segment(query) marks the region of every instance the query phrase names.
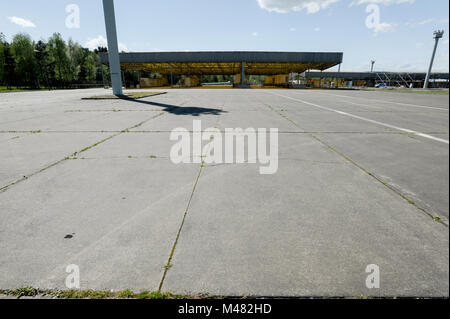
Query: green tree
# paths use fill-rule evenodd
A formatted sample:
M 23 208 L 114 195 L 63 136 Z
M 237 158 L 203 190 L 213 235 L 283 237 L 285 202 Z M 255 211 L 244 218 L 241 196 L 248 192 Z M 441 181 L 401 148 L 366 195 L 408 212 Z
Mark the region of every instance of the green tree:
M 15 71 L 17 80 L 20 78 L 19 85 L 32 87 L 34 88 L 38 86 L 37 77 L 37 72 L 38 72 L 36 59 L 35 56 L 35 48 L 34 44 L 29 35 L 22 33 L 20 33 L 14 36 L 11 46 L 14 57 L 16 64 Z
M 89 49 L 83 48 L 80 51 L 80 55 L 81 59 L 78 61 L 79 67 L 78 81 L 81 83 L 89 83 L 91 84 L 96 82 L 97 72 L 97 55 L 93 52 L 89 51 Z
M 51 86 L 50 71 L 49 56 L 47 44 L 41 40 L 35 44 L 35 55 L 38 67 L 39 72 L 38 73 L 38 80 L 40 84 L 40 85 L 44 85 L 47 88 Z
M 81 57 L 79 64 L 78 81 L 80 83 L 87 83 L 87 77 L 86 60 L 88 56 L 89 52 L 89 50 L 83 48 L 80 55 Z
M 86 71 L 86 81 L 89 83 L 93 83 L 96 81 L 97 69 L 97 61 L 96 61 L 98 57 L 92 52 L 88 52 L 88 54 L 84 62 L 84 67 Z
M 72 78 L 71 71 L 70 61 L 68 53 L 67 46 L 65 42 L 59 33 L 54 33 L 49 39 L 48 43 L 49 61 L 53 64 L 53 68 L 55 75 L 55 79 L 58 83 L 60 87 L 67 85 Z
M 69 60 L 68 71 L 68 81 L 70 82 L 79 81 L 79 76 L 80 70 L 86 57 L 86 51 L 81 46 L 81 45 L 71 39 L 69 39 L 67 46 L 67 52 Z
M 16 67 L 16 63 L 9 44 L 5 42 L 3 44 L 4 66 L 3 83 L 6 84 L 6 85 L 8 89 L 17 84 L 16 74 L 15 71 Z
M 14 38 L 11 44 L 7 43 L 3 34 L 0 32 L 0 83 L 9 87 L 13 85 L 18 86 L 38 87 L 43 86 L 49 88 L 61 87 L 66 87 L 71 84 L 83 83 L 84 84 L 98 84 L 104 82 L 108 86 L 110 74 L 108 66 L 100 64 L 100 53 L 107 53 L 107 48 L 100 47 L 92 51 L 83 47 L 78 43 L 70 39 L 67 44 L 59 33 L 55 33 L 49 38 L 47 44 L 43 39 L 35 43 L 27 34 L 17 34 Z M 138 80 L 138 73 L 131 71 L 125 73 L 125 77 L 131 84 L 136 84 Z M 161 76 L 158 74 L 153 74 L 153 76 Z
M 98 47 L 98 48 L 94 50 L 94 52 L 96 56 L 96 70 L 97 68 L 96 81 L 98 83 L 102 83 L 107 86 L 110 85 L 110 71 L 108 66 L 100 63 L 100 54 L 108 52 L 107 47 Z
M 0 84 L 4 84 L 5 80 L 5 54 L 4 52 L 6 48 L 5 39 L 5 37 L 3 33 L 0 33 Z

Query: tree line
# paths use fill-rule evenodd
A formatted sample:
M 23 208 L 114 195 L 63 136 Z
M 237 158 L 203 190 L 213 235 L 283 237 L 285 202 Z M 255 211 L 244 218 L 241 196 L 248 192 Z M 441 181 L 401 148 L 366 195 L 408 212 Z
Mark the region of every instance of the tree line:
M 23 88 L 30 88 L 34 89 L 39 88 L 66 88 L 76 85 L 103 85 L 103 74 L 105 80 L 108 81 L 109 75 L 108 67 L 100 65 L 99 52 L 106 52 L 108 49 L 100 47 L 93 51 L 83 47 L 78 43 L 70 39 L 66 42 L 59 33 L 54 33 L 46 42 L 43 40 L 33 41 L 29 35 L 24 33 L 20 33 L 15 35 L 10 43 L 7 42 L 3 33 L 0 33 L 0 86 Z
M 9 44 L 6 40 L 4 34 L 0 32 L 0 85 L 9 89 L 14 87 L 20 89 L 24 88 L 37 89 L 52 89 L 89 86 L 96 85 L 109 85 L 110 81 L 109 67 L 100 63 L 99 53 L 108 52 L 106 47 L 99 47 L 93 51 L 70 39 L 66 42 L 59 33 L 54 33 L 47 41 L 41 40 L 34 42 L 27 33 L 20 33 L 15 35 Z M 128 87 L 136 87 L 141 77 L 148 77 L 152 78 L 166 76 L 170 84 L 170 75 L 140 71 L 126 70 L 122 72 L 124 85 Z M 229 81 L 234 82 L 234 76 L 224 75 L 204 75 L 200 77 L 200 82 L 224 82 Z M 249 79 L 252 84 L 264 82 L 264 77 L 250 76 Z M 179 84 L 183 76 L 174 75 L 174 84 Z

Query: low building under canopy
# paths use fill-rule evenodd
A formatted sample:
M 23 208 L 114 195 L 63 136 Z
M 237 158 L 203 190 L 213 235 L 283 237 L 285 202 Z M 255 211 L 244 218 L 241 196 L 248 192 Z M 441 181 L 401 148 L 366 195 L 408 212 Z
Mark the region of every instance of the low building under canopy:
M 325 70 L 341 63 L 343 59 L 343 53 L 335 52 L 246 52 L 242 51 L 230 52 L 211 52 L 202 51 L 198 52 L 158 52 L 136 53 L 120 53 L 120 62 L 122 70 L 140 70 L 153 73 L 184 75 L 230 75 L 241 74 L 243 64 L 246 75 L 272 75 L 294 73 L 301 73 L 307 70 Z M 101 54 L 100 59 L 103 64 L 108 64 L 108 54 Z

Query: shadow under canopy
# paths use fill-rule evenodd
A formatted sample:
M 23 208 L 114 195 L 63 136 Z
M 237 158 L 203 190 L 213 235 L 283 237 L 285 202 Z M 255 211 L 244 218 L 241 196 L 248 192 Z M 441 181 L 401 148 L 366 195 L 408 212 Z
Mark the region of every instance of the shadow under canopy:
M 219 115 L 223 113 L 228 113 L 220 109 L 210 108 L 187 106 L 186 107 L 167 104 L 142 100 L 125 98 L 123 99 L 132 102 L 144 104 L 153 106 L 162 107 L 164 111 L 172 114 L 179 115 L 188 115 L 192 116 L 209 115 Z

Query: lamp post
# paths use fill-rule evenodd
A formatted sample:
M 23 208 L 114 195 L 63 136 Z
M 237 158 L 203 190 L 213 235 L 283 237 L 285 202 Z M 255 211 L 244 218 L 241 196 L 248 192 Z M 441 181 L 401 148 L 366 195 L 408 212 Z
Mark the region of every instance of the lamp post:
M 372 60 L 371 63 L 371 71 L 370 71 L 372 74 L 374 67 L 374 65 L 376 61 L 374 60 Z
M 428 88 L 429 84 L 430 76 L 431 78 L 431 73 L 435 56 L 437 50 L 439 39 L 441 39 L 442 38 L 444 34 L 444 30 L 438 30 L 434 32 L 434 36 L 435 42 L 434 48 L 430 64 L 426 77 L 424 85 L 424 89 Z

